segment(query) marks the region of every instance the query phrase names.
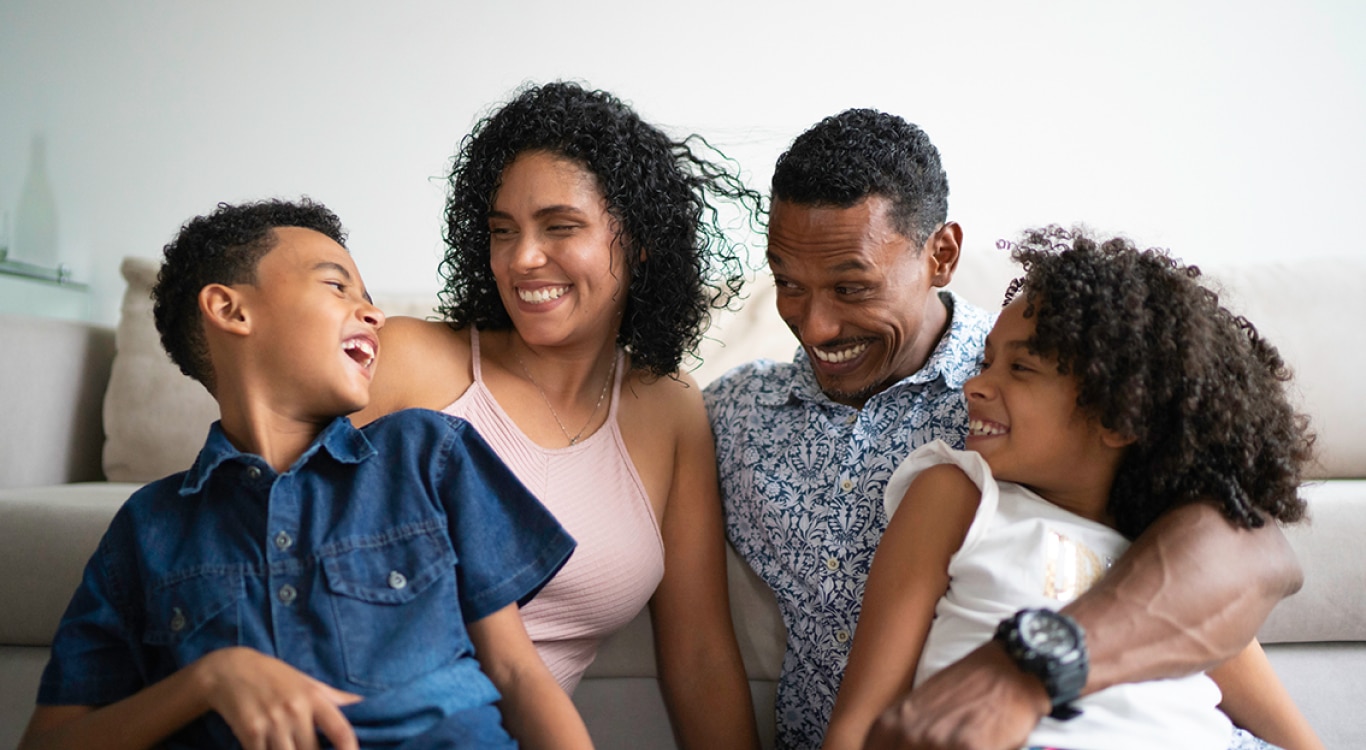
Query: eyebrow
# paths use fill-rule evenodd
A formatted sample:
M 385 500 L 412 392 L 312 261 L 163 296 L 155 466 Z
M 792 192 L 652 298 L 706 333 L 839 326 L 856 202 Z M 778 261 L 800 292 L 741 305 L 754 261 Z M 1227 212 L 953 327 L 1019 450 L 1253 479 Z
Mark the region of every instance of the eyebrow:
M 869 270 L 870 266 L 862 261 L 854 260 L 847 260 L 838 263 L 830 267 L 828 271 L 837 273 L 854 272 L 861 272 Z M 767 251 L 766 257 L 770 265 L 780 267 L 785 265 L 783 259 L 772 251 Z
M 538 209 L 532 214 L 533 218 L 543 218 L 544 216 L 562 213 L 569 213 L 581 216 L 587 216 L 586 212 L 575 206 L 566 204 L 555 204 Z M 503 219 L 513 219 L 509 213 L 495 209 L 491 209 L 488 215 L 490 219 L 496 218 Z
M 313 271 L 330 270 L 340 273 L 348 283 L 354 282 L 353 278 L 347 269 L 341 264 L 331 261 L 321 261 L 313 266 Z M 367 290 L 362 289 L 362 294 L 366 301 L 373 304 L 373 300 Z

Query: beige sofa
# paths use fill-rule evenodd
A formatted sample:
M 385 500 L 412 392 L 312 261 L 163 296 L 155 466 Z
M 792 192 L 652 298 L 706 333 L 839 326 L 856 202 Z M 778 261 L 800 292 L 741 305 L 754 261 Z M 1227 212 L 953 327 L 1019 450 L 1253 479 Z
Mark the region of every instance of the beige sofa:
M 214 405 L 198 385 L 179 375 L 157 347 L 147 294 L 155 267 L 150 260 L 129 259 L 122 268 L 129 284 L 119 329 L 0 315 L 0 348 L 9 364 L 0 370 L 0 748 L 13 746 L 28 716 L 53 631 L 86 560 L 116 507 L 142 482 L 187 467 L 214 416 Z M 1366 747 L 1366 721 L 1359 708 L 1366 695 L 1366 479 L 1366 401 L 1355 386 L 1366 365 L 1366 343 L 1360 327 L 1366 316 L 1366 261 L 1343 257 L 1324 262 L 1211 268 L 1226 287 L 1225 299 L 1259 325 L 1298 371 L 1297 392 L 1320 434 L 1318 480 L 1305 485 L 1313 521 L 1287 531 L 1306 571 L 1305 589 L 1279 606 L 1260 633 L 1279 672 L 1330 747 Z M 606 644 L 575 696 L 600 748 L 668 748 L 674 745 L 655 679 L 648 615 L 644 614 Z M 771 747 L 773 687 L 782 656 L 783 628 L 767 588 L 732 556 L 730 571 L 734 615 L 764 739 Z M 773 313 L 772 287 L 760 282 L 740 312 L 722 317 L 710 333 L 696 377 L 704 384 L 731 366 L 758 356 L 790 358 L 795 342 Z M 993 251 L 967 255 L 952 287 L 981 306 L 996 307 L 1013 270 L 1001 254 Z M 390 314 L 427 314 L 426 301 L 379 300 Z

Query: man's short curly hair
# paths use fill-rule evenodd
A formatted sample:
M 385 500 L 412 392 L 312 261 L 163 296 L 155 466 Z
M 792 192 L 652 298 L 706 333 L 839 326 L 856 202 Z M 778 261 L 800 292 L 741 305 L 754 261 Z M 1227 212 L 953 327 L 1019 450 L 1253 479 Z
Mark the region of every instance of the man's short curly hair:
M 1055 357 L 1060 371 L 1077 378 L 1079 406 L 1108 428 L 1135 440 L 1126 450 L 1107 505 L 1119 531 L 1132 539 L 1172 506 L 1202 500 L 1216 502 L 1230 520 L 1244 527 L 1260 527 L 1264 514 L 1284 523 L 1301 520 L 1306 509 L 1297 493 L 1302 470 L 1311 459 L 1313 440 L 1306 417 L 1295 412 L 1284 391 L 1291 374 L 1274 347 L 1260 336 L 1252 324 L 1221 306 L 1216 294 L 1201 284 L 1199 269 L 1183 265 L 1158 249 L 1140 250 L 1125 238 L 1095 239 L 1080 228 L 1070 231 L 1052 226 L 1027 231 L 1011 254 L 1026 270 L 1007 290 L 1007 303 L 1018 293 L 1026 295 L 1025 315 L 1035 317 L 1036 330 L 1028 346 L 1042 356 Z
M 875 194 L 890 200 L 892 226 L 919 248 L 947 218 L 949 184 L 938 151 L 923 130 L 898 116 L 869 109 L 850 109 L 823 120 L 799 136 L 777 162 L 772 180 L 772 199 L 807 205 L 826 205 L 846 209 Z
M 238 205 L 219 203 L 215 212 L 193 218 L 183 225 L 174 239 L 164 247 L 164 258 L 152 292 L 154 321 L 166 352 L 183 373 L 201 382 L 211 393 L 215 393 L 214 371 L 209 357 L 198 301 L 199 292 L 209 284 L 255 284 L 258 262 L 278 242 L 273 229 L 280 227 L 298 227 L 316 230 L 345 247 L 346 233 L 337 216 L 323 205 L 305 197 L 296 202 L 270 200 Z
M 747 188 L 722 154 L 720 163 L 700 157 L 694 148 L 708 144 L 696 135 L 675 142 L 611 94 L 565 81 L 521 88 L 512 100 L 479 122 L 463 140 L 448 179 L 445 240 L 449 249 L 439 268 L 445 283 L 438 312 L 455 328 L 509 329 L 513 324 L 502 303 L 490 265 L 489 214 L 506 167 L 522 152 L 543 151 L 572 160 L 594 175 L 615 221 L 631 278 L 618 343 L 630 352 L 632 367 L 657 376 L 672 375 L 678 368 L 684 353 L 693 354 L 714 308 L 723 307 L 738 295 L 743 281 L 742 247 L 725 235 L 715 198 L 738 202 L 753 220 L 762 211 L 760 194 Z

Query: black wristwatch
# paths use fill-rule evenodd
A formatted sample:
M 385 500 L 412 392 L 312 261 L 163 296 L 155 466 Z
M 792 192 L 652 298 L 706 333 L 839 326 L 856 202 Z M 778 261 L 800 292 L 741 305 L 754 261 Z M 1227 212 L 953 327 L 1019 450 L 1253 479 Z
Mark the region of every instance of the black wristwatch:
M 1054 707 L 1049 717 L 1065 720 L 1078 716 L 1082 712 L 1071 705 L 1079 696 L 1087 680 L 1089 665 L 1083 629 L 1069 616 L 1049 609 L 1023 609 L 999 623 L 994 639 L 1002 644 L 1012 659 L 1022 671 L 1037 676 L 1043 683 Z

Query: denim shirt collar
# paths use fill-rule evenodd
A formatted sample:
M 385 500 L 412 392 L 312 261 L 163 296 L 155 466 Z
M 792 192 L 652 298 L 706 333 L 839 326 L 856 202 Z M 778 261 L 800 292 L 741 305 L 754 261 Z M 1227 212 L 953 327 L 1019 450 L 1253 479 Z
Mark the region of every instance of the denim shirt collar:
M 971 305 L 954 292 L 946 290 L 938 294 L 948 308 L 950 320 L 948 328 L 922 368 L 885 389 L 872 398 L 898 391 L 906 387 L 922 386 L 941 379 L 949 389 L 959 389 L 978 371 L 984 340 L 984 331 L 990 329 L 994 316 Z M 793 367 L 787 370 L 788 384 L 759 395 L 759 400 L 769 406 L 777 406 L 794 400 L 818 404 L 835 404 L 821 390 L 808 356 L 803 348 L 799 346 L 793 358 Z M 973 356 L 963 356 L 966 351 Z
M 234 461 L 257 466 L 267 471 L 271 470 L 268 464 L 258 455 L 240 452 L 228 439 L 221 426 L 221 421 L 215 421 L 211 426 L 208 437 L 195 462 L 187 472 L 179 492 L 180 496 L 189 496 L 200 491 L 211 475 L 227 462 Z M 303 466 L 322 449 L 339 462 L 356 464 L 374 455 L 376 451 L 363 433 L 352 425 L 348 417 L 340 415 L 328 425 L 293 464 L 287 473 L 292 472 Z

